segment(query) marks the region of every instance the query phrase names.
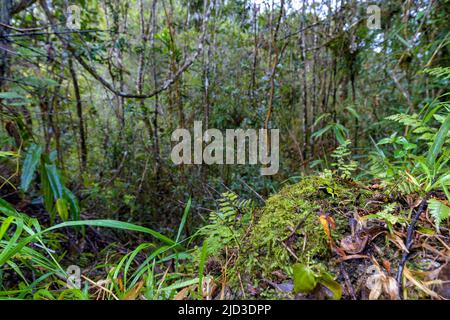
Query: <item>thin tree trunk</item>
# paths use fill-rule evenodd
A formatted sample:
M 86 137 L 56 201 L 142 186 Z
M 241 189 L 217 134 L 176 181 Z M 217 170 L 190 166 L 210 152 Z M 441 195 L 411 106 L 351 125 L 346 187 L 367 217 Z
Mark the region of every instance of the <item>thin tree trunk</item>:
M 148 28 L 146 32 L 146 29 L 144 17 L 144 9 L 143 0 L 139 0 L 140 27 L 141 47 L 141 51 L 139 57 L 138 73 L 137 82 L 137 88 L 138 94 L 142 94 L 145 75 L 146 60 L 145 57 L 147 47 L 148 35 Z M 141 111 L 143 115 L 143 120 L 148 132 L 150 139 L 153 135 L 153 131 L 148 110 L 145 104 L 145 100 L 140 98 L 139 104 Z
M 75 69 L 73 63 L 72 58 L 69 58 L 69 69 L 71 74 L 76 101 L 76 105 L 78 120 L 78 127 L 80 139 L 80 144 L 81 156 L 80 169 L 81 173 L 85 172 L 87 165 L 87 160 L 88 152 L 86 142 L 86 137 L 84 123 L 82 104 L 81 96 L 79 86 Z
M 156 190 L 159 190 L 160 176 L 160 151 L 159 142 L 158 123 L 159 101 L 159 96 L 157 93 L 155 96 L 154 109 L 153 128 L 154 132 L 153 137 L 153 145 L 155 156 L 155 164 L 154 169 Z M 157 30 L 157 0 L 154 0 L 152 4 L 152 11 L 151 15 L 152 23 L 151 42 L 152 54 L 152 69 L 153 83 L 155 88 L 158 87 L 158 79 L 157 66 L 155 52 L 155 37 Z
M 271 117 L 273 109 L 273 103 L 275 92 L 275 77 L 277 68 L 279 61 L 279 50 L 277 41 L 278 33 L 280 26 L 284 10 L 284 0 L 281 0 L 280 5 L 280 10 L 279 14 L 274 31 L 272 29 L 272 21 L 271 24 L 271 49 L 269 53 L 269 66 L 271 67 L 270 74 L 270 86 L 268 104 L 268 108 L 264 124 L 264 129 L 268 130 Z M 270 151 L 270 138 L 268 134 L 266 136 L 266 152 L 269 153 Z M 274 58 L 272 63 L 272 61 L 272 52 L 273 50 Z
M 0 91 L 4 91 L 5 81 L 9 74 L 9 59 L 7 50 L 9 43 L 7 36 L 9 33 L 9 28 L 2 26 L 10 24 L 11 16 L 12 0 L 0 0 L 0 21 L 3 25 L 0 26 Z M 2 115 L 3 107 L 0 103 L 0 124 L 4 123 L 3 122 L 3 117 Z
M 256 78 L 258 59 L 258 47 L 259 43 L 258 38 L 259 37 L 258 30 L 257 11 L 258 9 L 256 3 L 255 3 L 253 7 L 253 24 L 254 42 L 252 71 L 251 84 L 251 90 L 250 92 L 253 108 L 255 112 L 257 109 L 258 104 L 256 94 Z
M 307 81 L 306 58 L 306 43 L 305 34 L 304 27 L 305 29 L 306 7 L 306 1 L 304 0 L 302 6 L 302 12 L 300 28 L 303 30 L 300 35 L 301 39 L 301 56 L 303 64 L 303 70 L 302 74 L 303 80 L 303 158 L 307 160 L 308 152 L 309 130 L 309 117 L 308 106 Z

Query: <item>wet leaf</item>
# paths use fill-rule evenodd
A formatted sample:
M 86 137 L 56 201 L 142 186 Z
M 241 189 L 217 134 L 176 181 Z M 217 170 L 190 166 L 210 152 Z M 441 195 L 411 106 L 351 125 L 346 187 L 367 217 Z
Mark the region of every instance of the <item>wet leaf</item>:
M 352 254 L 356 254 L 359 253 L 364 250 L 368 240 L 368 236 L 362 237 L 349 235 L 342 239 L 340 244 L 342 249 L 348 253 Z
M 333 244 L 332 242 L 330 226 L 329 221 L 326 216 L 327 215 L 321 215 L 319 216 L 319 220 L 323 228 L 328 240 L 328 242 L 331 248 L 332 248 Z
M 41 147 L 35 144 L 33 144 L 28 148 L 23 165 L 21 179 L 21 183 L 20 188 L 25 192 L 27 191 L 32 180 L 35 171 L 40 159 L 42 151 Z
M 293 266 L 294 286 L 294 292 L 297 293 L 301 292 L 302 293 L 307 293 L 312 291 L 316 287 L 317 283 L 316 275 L 314 273 L 311 269 L 303 264 L 298 264 L 298 263 Z
M 323 273 L 319 279 L 318 282 L 324 286 L 328 289 L 329 289 L 332 294 L 331 298 L 334 300 L 340 300 L 342 296 L 342 287 L 339 282 L 335 281 L 331 275 L 327 273 Z

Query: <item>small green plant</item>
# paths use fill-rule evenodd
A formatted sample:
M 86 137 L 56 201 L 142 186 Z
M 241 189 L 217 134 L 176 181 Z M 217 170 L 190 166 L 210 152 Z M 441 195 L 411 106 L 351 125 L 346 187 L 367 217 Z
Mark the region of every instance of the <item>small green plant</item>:
M 327 271 L 326 271 L 324 267 L 320 265 L 308 266 L 304 264 L 296 263 L 293 267 L 294 293 L 310 293 L 316 288 L 318 284 L 325 286 L 331 293 L 331 299 L 336 300 L 341 299 L 342 293 L 342 287 L 338 282 L 334 280 L 334 276 Z
M 208 245 L 208 255 L 215 254 L 222 250 L 227 245 L 233 243 L 238 246 L 240 245 L 239 238 L 242 232 L 242 226 L 247 224 L 253 211 L 254 205 L 252 201 L 248 199 L 240 199 L 234 192 L 225 192 L 219 200 L 219 209 L 210 213 L 209 220 L 209 224 L 198 230 L 198 235 L 206 237 Z
M 429 199 L 428 202 L 428 206 L 430 213 L 434 220 L 436 227 L 436 229 L 439 229 L 440 224 L 448 218 L 450 214 L 450 207 L 449 207 L 443 203 L 443 202 L 436 199 Z
M 77 199 L 74 195 L 64 184 L 61 175 L 56 166 L 55 162 L 56 154 L 52 152 L 48 155 L 42 152 L 42 147 L 36 144 L 31 144 L 25 154 L 22 171 L 20 188 L 23 192 L 27 192 L 30 187 L 31 183 L 36 172 L 38 172 L 40 183 L 40 190 L 44 206 L 47 211 L 50 215 L 51 221 L 53 222 L 57 212 L 63 221 L 80 219 L 80 210 Z
M 435 190 L 443 190 L 450 201 L 448 189 L 450 182 L 450 171 L 448 164 L 450 157 L 450 113 L 450 104 L 446 101 L 441 101 L 448 93 L 435 98 L 431 103 L 427 103 L 418 114 L 398 114 L 388 117 L 387 120 L 394 121 L 404 127 L 404 134 L 400 135 L 396 132 L 375 144 L 375 151 L 370 154 L 371 165 L 370 170 L 375 176 L 395 185 L 402 192 L 406 194 L 415 192 L 423 194 Z M 436 71 L 428 70 L 427 72 L 439 76 L 450 75 L 448 68 Z M 386 146 L 385 150 L 381 150 L 380 146 Z
M 357 169 L 358 163 L 350 158 L 351 152 L 348 147 L 351 144 L 350 140 L 345 140 L 337 149 L 332 152 L 331 157 L 335 158 L 335 162 L 330 165 L 335 168 L 336 168 L 336 172 L 341 178 L 348 179 L 352 177 L 353 172 Z
M 332 122 L 327 125 L 321 129 L 313 133 L 311 136 L 314 139 L 318 139 L 323 136 L 328 132 L 332 132 L 338 142 L 338 143 L 343 144 L 345 143 L 347 135 L 348 135 L 348 129 L 343 126 L 343 125 L 339 123 Z M 317 118 L 314 125 L 316 125 L 320 123 L 320 122 L 328 117 L 331 117 L 331 114 L 327 113 Z
M 387 204 L 383 210 L 375 214 L 371 214 L 364 217 L 364 219 L 378 219 L 384 221 L 386 224 L 390 233 L 393 234 L 394 232 L 394 225 L 398 223 L 401 224 L 405 224 L 407 220 L 403 217 L 397 214 L 393 214 L 395 211 L 397 204 L 397 203 L 393 202 L 395 203 Z

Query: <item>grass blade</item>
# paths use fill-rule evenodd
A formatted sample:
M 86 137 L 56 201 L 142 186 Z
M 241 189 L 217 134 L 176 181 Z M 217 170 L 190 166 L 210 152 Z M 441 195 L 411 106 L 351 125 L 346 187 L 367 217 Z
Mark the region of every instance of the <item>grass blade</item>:
M 430 167 L 433 167 L 437 157 L 438 156 L 445 141 L 447 136 L 450 129 L 450 115 L 448 115 L 444 122 L 441 126 L 433 141 L 433 143 L 428 153 L 427 157 L 427 161 Z
M 182 232 L 186 223 L 187 217 L 190 211 L 192 200 L 193 199 L 189 198 L 188 202 L 185 208 L 184 212 L 179 228 L 177 236 L 175 241 L 178 243 Z
M 21 178 L 21 183 L 20 188 L 25 192 L 27 191 L 32 180 L 33 175 L 40 160 L 40 157 L 42 152 L 42 148 L 36 144 L 32 144 L 28 149 L 24 160 L 22 173 Z

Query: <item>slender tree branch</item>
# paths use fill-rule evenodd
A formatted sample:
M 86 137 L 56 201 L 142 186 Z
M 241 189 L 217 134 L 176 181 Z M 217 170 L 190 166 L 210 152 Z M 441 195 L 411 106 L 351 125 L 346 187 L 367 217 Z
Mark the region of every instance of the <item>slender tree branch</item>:
M 23 0 L 13 5 L 11 12 L 12 15 L 16 14 L 26 9 L 36 2 L 36 0 Z
M 77 51 L 75 47 L 71 43 L 63 34 L 58 33 L 55 20 L 50 11 L 45 1 L 44 0 L 40 0 L 40 3 L 49 22 L 56 35 L 72 55 L 91 76 L 102 84 L 107 89 L 118 96 L 127 98 L 144 99 L 150 98 L 164 91 L 177 81 L 186 70 L 190 67 L 200 54 L 203 49 L 203 45 L 205 40 L 207 30 L 207 26 L 213 7 L 213 1 L 210 2 L 204 15 L 201 34 L 198 44 L 192 55 L 187 58 L 184 63 L 171 78 L 167 79 L 160 87 L 153 90 L 152 92 L 144 94 L 139 94 L 122 92 L 114 87 L 114 85 L 112 84 L 99 74 L 95 68 L 87 63 Z

